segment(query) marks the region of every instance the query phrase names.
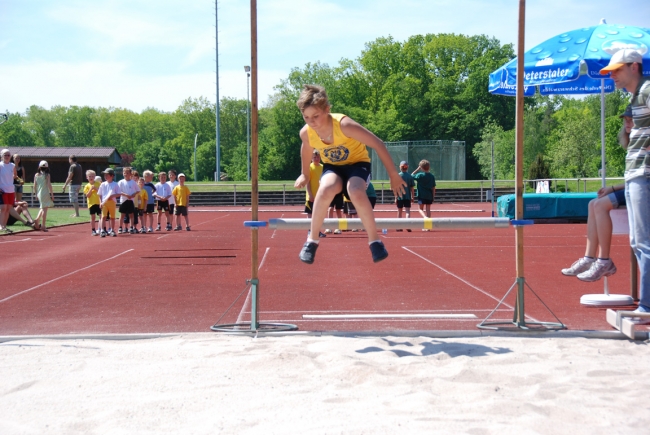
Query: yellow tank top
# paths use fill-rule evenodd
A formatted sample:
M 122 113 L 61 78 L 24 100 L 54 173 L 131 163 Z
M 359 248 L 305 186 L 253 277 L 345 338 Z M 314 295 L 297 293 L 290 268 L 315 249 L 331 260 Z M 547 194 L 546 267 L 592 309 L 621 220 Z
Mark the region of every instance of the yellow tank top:
M 371 162 L 366 146 L 360 142 L 344 135 L 341 130 L 340 121 L 347 115 L 331 113 L 333 120 L 333 140 L 332 144 L 327 144 L 322 141 L 316 132 L 311 127 L 307 126 L 308 137 L 310 146 L 320 151 L 321 159 L 323 163 L 327 163 L 335 165 L 349 165 L 360 162 Z

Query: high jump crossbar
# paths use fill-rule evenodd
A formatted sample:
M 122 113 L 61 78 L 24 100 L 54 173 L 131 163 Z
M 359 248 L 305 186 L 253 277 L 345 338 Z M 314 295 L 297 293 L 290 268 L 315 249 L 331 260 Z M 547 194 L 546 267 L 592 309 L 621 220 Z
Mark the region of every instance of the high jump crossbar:
M 461 218 L 426 218 L 416 219 L 382 218 L 375 219 L 377 227 L 383 229 L 470 229 L 493 228 L 508 228 L 512 226 L 527 225 L 533 224 L 532 220 L 511 220 L 507 218 Z M 309 230 L 311 225 L 311 219 L 291 219 L 273 218 L 268 221 L 245 221 L 243 226 L 256 228 L 267 226 L 271 229 L 286 230 Z M 360 219 L 325 219 L 321 229 L 338 229 L 342 230 L 355 229 L 365 229 Z

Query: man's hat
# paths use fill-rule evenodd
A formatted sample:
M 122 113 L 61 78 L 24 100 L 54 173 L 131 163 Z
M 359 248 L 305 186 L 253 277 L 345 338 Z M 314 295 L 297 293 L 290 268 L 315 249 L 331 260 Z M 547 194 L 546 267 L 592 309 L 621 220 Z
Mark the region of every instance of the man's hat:
M 178 178 L 182 177 L 186 178 L 185 174 L 184 173 L 180 173 L 178 176 Z
M 619 68 L 625 64 L 632 63 L 638 63 L 642 64 L 642 58 L 641 54 L 637 51 L 632 49 L 621 49 L 614 54 L 611 59 L 607 67 L 600 70 L 600 75 L 605 75 Z
M 48 168 L 47 167 L 49 166 L 47 161 L 44 160 L 39 163 L 39 168 L 42 167 Z
M 104 174 L 108 174 L 114 176 L 115 174 L 114 170 L 112 168 L 108 168 L 105 170 L 101 172 Z
M 400 164 L 400 166 L 408 166 L 408 162 L 406 161 L 401 161 Z
M 619 118 L 629 117 L 633 117 L 631 105 L 628 105 L 625 110 L 624 113 L 619 116 Z

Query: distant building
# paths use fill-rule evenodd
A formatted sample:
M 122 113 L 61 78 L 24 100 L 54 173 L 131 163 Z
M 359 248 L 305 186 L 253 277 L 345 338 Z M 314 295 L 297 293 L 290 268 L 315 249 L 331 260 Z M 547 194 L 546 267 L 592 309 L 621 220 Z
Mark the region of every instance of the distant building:
M 83 167 L 85 182 L 85 171 L 92 168 L 99 176 L 103 170 L 110 166 L 120 165 L 122 158 L 115 148 L 101 147 L 102 148 L 86 147 L 8 147 L 13 157 L 14 153 L 19 155 L 26 172 L 26 178 L 25 183 L 33 183 L 35 173 L 41 160 L 46 160 L 49 165 L 52 183 L 64 183 L 67 177 L 69 168 L 69 157 L 74 154 L 77 158 L 77 162 Z

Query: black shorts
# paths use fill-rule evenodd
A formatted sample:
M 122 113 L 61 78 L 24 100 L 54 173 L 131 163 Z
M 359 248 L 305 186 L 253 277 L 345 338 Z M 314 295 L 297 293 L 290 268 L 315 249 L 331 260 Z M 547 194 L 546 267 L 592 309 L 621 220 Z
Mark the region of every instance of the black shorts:
M 119 208 L 119 212 L 123 214 L 133 214 L 135 209 L 134 204 L 132 200 L 125 200 L 120 204 Z
M 367 186 L 371 177 L 371 164 L 367 162 L 358 162 L 350 165 L 333 165 L 326 162 L 323 166 L 323 171 L 322 176 L 328 173 L 334 173 L 341 178 L 343 187 L 343 193 L 349 197 L 347 190 L 347 184 L 350 178 L 357 177 L 363 179 Z
M 378 197 L 369 197 L 369 200 L 371 204 L 373 211 L 376 204 L 377 198 Z
M 418 202 L 418 204 L 421 204 L 425 205 L 429 204 L 433 204 L 433 200 L 429 199 L 419 199 Z
M 166 201 L 158 200 L 157 206 L 157 210 L 160 211 L 167 211 L 171 208 L 168 207 L 170 206 L 168 201 Z
M 174 212 L 175 204 L 169 204 L 169 212 L 170 214 L 174 214 Z
M 305 213 L 310 215 L 312 214 L 313 206 L 313 202 L 309 201 L 308 200 L 305 204 L 304 214 Z
M 136 209 L 136 213 L 134 213 L 138 216 L 143 216 L 144 214 L 144 209 Z
M 329 207 L 333 207 L 337 210 L 342 210 L 344 205 L 343 194 L 341 193 L 337 193 L 334 198 L 330 204 Z
M 147 204 L 146 207 L 145 213 L 148 214 L 153 214 L 155 209 L 155 204 L 153 203 L 151 204 Z
M 409 199 L 401 199 L 403 200 L 398 199 L 396 202 L 398 210 L 400 208 L 410 208 L 411 206 L 411 200 Z
M 90 206 L 89 209 L 89 214 L 92 215 L 101 215 L 101 209 L 99 205 L 97 204 Z
M 174 215 L 179 216 L 186 216 L 188 215 L 187 206 L 176 206 L 175 208 Z

